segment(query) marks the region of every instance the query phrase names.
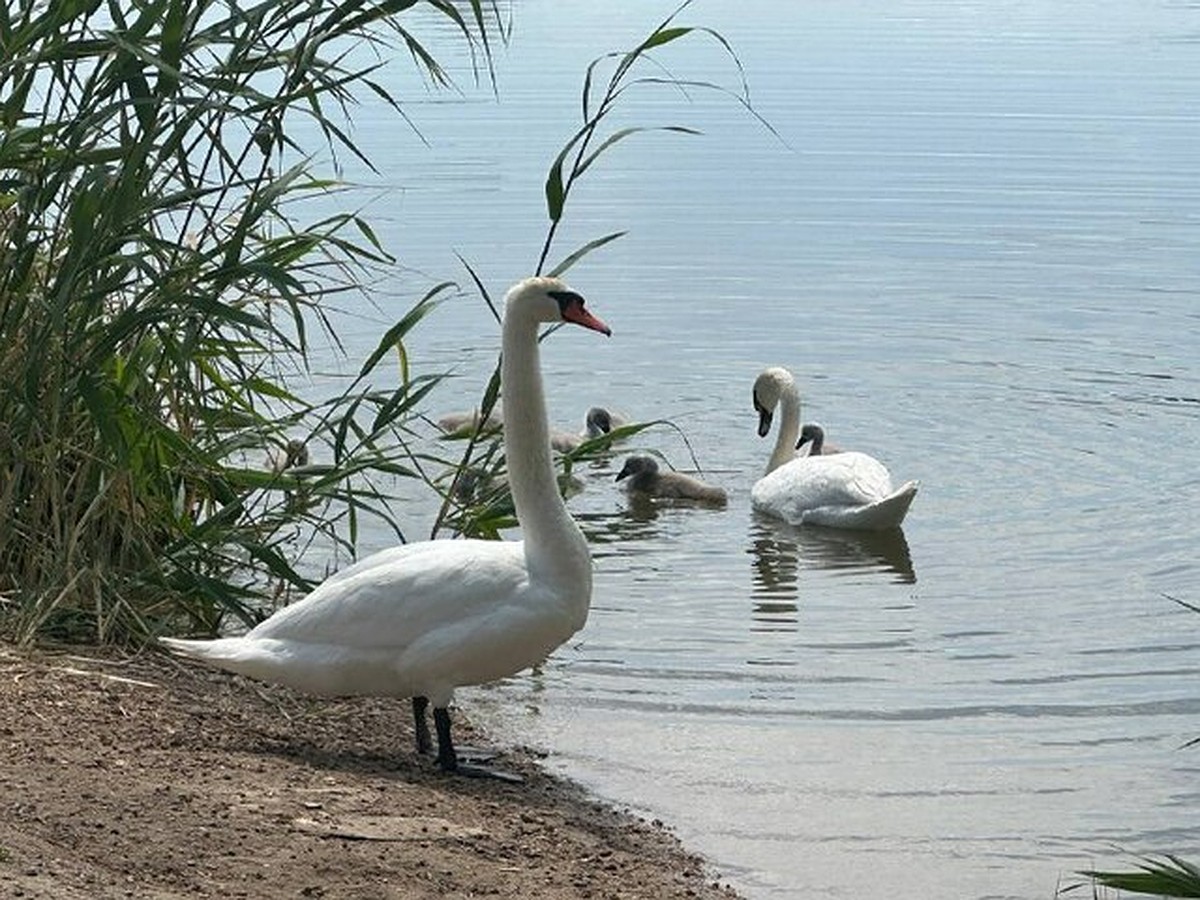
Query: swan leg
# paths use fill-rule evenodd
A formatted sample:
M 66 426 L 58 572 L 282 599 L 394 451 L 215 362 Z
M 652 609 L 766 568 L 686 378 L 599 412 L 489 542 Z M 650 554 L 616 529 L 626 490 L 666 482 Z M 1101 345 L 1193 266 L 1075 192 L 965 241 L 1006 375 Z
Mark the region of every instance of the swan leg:
M 489 767 L 460 761 L 452 742 L 450 717 L 447 708 L 434 707 L 434 721 L 437 732 L 438 746 L 437 763 L 444 772 L 469 777 L 492 778 L 513 783 L 522 783 L 524 779 L 518 775 Z
M 426 711 L 428 707 L 428 698 L 422 696 L 412 697 L 412 702 L 417 750 L 418 754 L 430 754 L 433 748 L 431 733 L 426 718 Z

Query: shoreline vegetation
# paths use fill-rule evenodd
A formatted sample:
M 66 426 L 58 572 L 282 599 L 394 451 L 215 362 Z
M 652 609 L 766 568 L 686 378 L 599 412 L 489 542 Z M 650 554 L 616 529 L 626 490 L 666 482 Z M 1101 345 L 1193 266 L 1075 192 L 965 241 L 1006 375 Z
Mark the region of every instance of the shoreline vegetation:
M 447 777 L 413 751 L 408 703 L 391 700 L 317 700 L 151 652 L 131 656 L 113 649 L 70 646 L 33 650 L 0 643 L 0 736 L 6 759 L 0 771 L 0 877 L 7 897 L 35 900 L 113 900 L 131 897 L 469 898 L 621 898 L 625 900 L 735 900 L 739 895 L 682 846 L 666 827 L 597 801 L 575 784 L 547 773 L 528 748 L 505 748 L 503 764 L 524 776 L 525 784 Z M 463 734 L 475 743 L 488 739 L 467 727 Z

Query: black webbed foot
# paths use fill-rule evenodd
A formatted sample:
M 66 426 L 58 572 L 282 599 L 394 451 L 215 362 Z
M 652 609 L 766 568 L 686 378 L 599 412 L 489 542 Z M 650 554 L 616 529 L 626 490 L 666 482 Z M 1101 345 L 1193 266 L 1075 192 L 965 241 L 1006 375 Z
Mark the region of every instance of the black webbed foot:
M 455 750 L 451 736 L 451 725 L 448 710 L 444 708 L 434 708 L 434 719 L 438 740 L 438 750 L 437 761 L 440 768 L 446 773 L 476 778 L 492 778 L 510 783 L 523 783 L 524 779 L 519 775 L 479 764 L 494 758 L 499 754 L 494 752 L 475 748 L 464 748 L 461 754 Z
M 489 778 L 515 784 L 524 783 L 524 778 L 516 773 L 481 765 L 460 762 L 451 774 L 467 777 L 478 778 Z

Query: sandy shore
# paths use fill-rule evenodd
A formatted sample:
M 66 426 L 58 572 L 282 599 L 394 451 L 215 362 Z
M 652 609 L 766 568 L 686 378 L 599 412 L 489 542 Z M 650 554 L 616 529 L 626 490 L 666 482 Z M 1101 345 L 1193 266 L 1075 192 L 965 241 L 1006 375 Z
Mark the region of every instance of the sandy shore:
M 525 777 L 524 785 L 443 776 L 415 753 L 407 703 L 381 700 L 316 700 L 150 652 L 131 657 L 90 648 L 28 651 L 0 643 L 0 896 L 22 898 L 343 898 L 725 898 L 737 897 L 661 825 L 621 814 L 540 768 L 533 753 L 518 748 L 504 752 L 501 764 Z M 463 739 L 481 741 L 463 726 Z

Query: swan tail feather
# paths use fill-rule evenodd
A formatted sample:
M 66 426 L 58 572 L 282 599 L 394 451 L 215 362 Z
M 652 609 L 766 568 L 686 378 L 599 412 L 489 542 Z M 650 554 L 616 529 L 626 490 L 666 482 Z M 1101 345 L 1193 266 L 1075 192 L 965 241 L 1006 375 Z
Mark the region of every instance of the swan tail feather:
M 805 512 L 800 521 L 804 523 L 859 530 L 881 531 L 899 527 L 903 521 L 918 491 L 919 483 L 911 480 L 882 500 L 866 505 L 850 509 L 843 507 L 814 509 Z
M 244 637 L 228 637 L 209 640 L 197 640 L 170 638 L 159 638 L 160 643 L 177 654 L 229 672 L 277 683 L 315 694 L 338 693 L 355 693 L 350 690 L 342 690 L 339 683 L 330 691 L 322 680 L 329 677 L 329 672 L 320 654 L 303 658 L 296 653 L 296 648 L 286 642 L 267 639 L 249 640 Z
M 238 658 L 245 643 L 242 638 L 222 638 L 211 640 L 199 640 L 159 637 L 158 642 L 173 652 L 186 657 L 218 663 L 224 660 L 230 660 Z
M 900 526 L 904 519 L 917 493 L 919 486 L 917 482 L 911 481 L 906 483 L 886 498 L 864 509 L 864 527 L 874 530 L 883 530 Z
M 207 640 L 194 640 L 161 637 L 158 641 L 175 654 L 200 661 L 224 670 L 267 680 L 280 680 L 275 673 L 281 662 L 286 662 L 286 647 L 275 641 L 249 641 L 242 637 L 230 637 Z

